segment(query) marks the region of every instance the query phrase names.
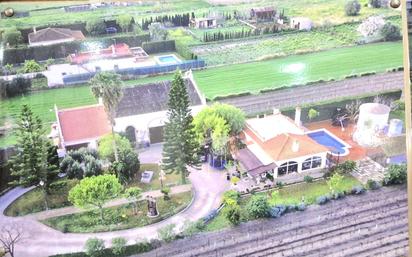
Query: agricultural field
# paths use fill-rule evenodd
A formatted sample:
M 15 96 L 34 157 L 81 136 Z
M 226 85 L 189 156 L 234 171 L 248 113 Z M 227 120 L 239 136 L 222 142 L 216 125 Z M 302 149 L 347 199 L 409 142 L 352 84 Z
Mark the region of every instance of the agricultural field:
M 249 92 L 256 93 L 264 89 L 276 89 L 299 85 L 303 85 L 307 83 L 322 80 L 340 80 L 350 75 L 356 75 L 373 72 L 384 72 L 390 68 L 402 67 L 402 49 L 400 41 L 394 43 L 383 43 L 371 44 L 353 47 L 341 48 L 309 54 L 288 56 L 283 58 L 273 59 L 265 61 L 231 65 L 208 69 L 194 73 L 197 82 L 201 91 L 205 94 L 207 98 L 212 99 L 216 97 Z
M 266 36 L 257 38 L 226 41 L 222 41 L 208 44 L 196 45 L 191 48 L 194 53 L 202 59 L 204 59 L 209 66 L 256 61 L 284 56 L 309 52 L 313 52 L 340 47 L 352 46 L 357 44 L 360 38 L 357 28 L 360 24 L 346 24 L 337 26 L 326 26 L 310 32 L 293 32 L 281 35 Z M 400 17 L 396 16 L 386 19 L 390 22 L 399 26 L 400 24 Z

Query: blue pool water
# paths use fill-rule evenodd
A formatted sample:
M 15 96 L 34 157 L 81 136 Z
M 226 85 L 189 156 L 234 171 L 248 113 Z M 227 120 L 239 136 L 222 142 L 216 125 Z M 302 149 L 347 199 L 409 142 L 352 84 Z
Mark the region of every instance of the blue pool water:
M 342 154 L 346 153 L 346 146 L 337 140 L 325 131 L 318 131 L 314 132 L 309 132 L 307 135 L 314 140 L 320 144 L 325 146 L 329 148 L 332 153 L 337 154 Z
M 179 62 L 176 57 L 172 55 L 167 55 L 169 56 L 162 56 L 158 57 L 159 62 L 164 63 L 170 64 L 173 63 L 179 63 Z

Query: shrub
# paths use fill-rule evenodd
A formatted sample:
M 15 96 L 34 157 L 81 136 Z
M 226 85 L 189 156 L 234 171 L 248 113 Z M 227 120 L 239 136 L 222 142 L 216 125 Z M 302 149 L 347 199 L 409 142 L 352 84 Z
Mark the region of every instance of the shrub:
M 21 32 L 14 28 L 15 29 L 9 29 L 5 31 L 2 35 L 3 42 L 4 42 L 10 46 L 15 46 L 22 42 L 22 37 Z
M 10 81 L 8 81 L 0 80 L 0 97 L 9 98 L 27 93 L 30 89 L 32 85 L 31 80 L 20 76 L 19 76 Z
M 369 5 L 374 8 L 380 8 L 381 6 L 381 0 L 369 0 Z
M 187 221 L 189 222 L 185 222 L 182 233 L 184 237 L 185 236 L 188 237 L 198 233 L 204 230 L 206 226 L 204 222 L 201 220 L 194 222 Z
M 234 190 L 228 190 L 230 191 L 226 191 L 223 195 L 223 203 L 230 205 L 237 204 L 240 199 L 240 193 L 238 191 Z
M 345 6 L 345 12 L 347 16 L 355 16 L 359 14 L 361 7 L 360 3 L 356 0 L 351 0 L 347 2 Z
M 343 189 L 344 184 L 343 183 L 343 179 L 344 177 L 338 173 L 334 173 L 329 179 L 327 182 L 328 185 L 332 193 L 333 194 L 337 193 L 342 192 L 344 188 Z
M 30 73 L 39 72 L 43 70 L 43 67 L 38 63 L 34 60 L 26 60 L 24 63 L 22 70 L 23 73 Z
M 104 34 L 106 29 L 106 26 L 103 20 L 99 19 L 91 19 L 93 20 L 88 20 L 86 23 L 86 29 L 89 34 L 93 35 L 97 35 Z
M 304 180 L 306 183 L 310 183 L 313 182 L 313 177 L 306 175 L 305 177 L 304 175 Z
M 165 194 L 164 195 L 164 200 L 170 200 L 170 196 L 169 195 L 171 190 L 170 187 L 164 187 L 161 189 L 161 193 Z
M 380 33 L 384 41 L 395 41 L 401 39 L 401 37 L 400 28 L 397 26 L 393 24 L 388 22 L 381 28 Z
M 269 209 L 268 213 L 270 217 L 274 218 L 278 218 L 282 216 L 287 210 L 287 207 L 284 205 L 277 205 Z
M 360 185 L 356 185 L 358 186 L 353 186 L 351 190 L 351 194 L 353 194 L 357 195 L 362 194 L 366 191 L 364 187 Z
M 329 200 L 327 196 L 319 196 L 318 198 L 317 196 L 316 202 L 318 205 L 322 205 L 328 202 Z
M 232 205 L 225 206 L 223 213 L 226 219 L 233 225 L 237 225 L 240 223 L 241 211 L 241 210 L 238 204 L 230 204 Z
M 240 178 L 236 176 L 232 176 L 230 180 L 232 184 L 236 185 L 240 180 Z
M 284 184 L 283 182 L 279 181 L 278 182 L 277 180 L 276 185 L 279 189 L 283 188 Z
M 376 181 L 371 179 L 368 179 L 367 183 L 365 184 L 367 184 L 367 188 L 371 190 L 375 190 L 380 188 L 380 184 Z
M 176 237 L 176 235 L 174 231 L 175 227 L 175 224 L 170 224 L 164 227 L 159 229 L 158 231 L 158 235 L 161 240 L 165 242 L 169 242 L 173 241 Z
M 251 218 L 262 218 L 267 216 L 268 215 L 269 207 L 268 201 L 264 195 L 253 195 L 248 203 L 246 207 L 246 209 L 248 213 Z
M 396 165 L 392 164 L 387 168 L 385 176 L 385 181 L 384 179 L 385 185 L 403 184 L 406 183 L 407 177 L 407 166 L 405 165 Z
M 90 238 L 86 241 L 85 246 L 85 251 L 88 256 L 95 257 L 103 256 L 103 251 L 105 248 L 104 242 L 102 239 L 94 238 Z
M 299 205 L 298 203 L 296 210 L 300 211 L 304 211 L 306 208 L 306 204 L 304 203 L 300 203 Z
M 311 108 L 310 110 L 309 108 L 308 115 L 309 120 L 311 120 L 319 116 L 319 111 L 318 111 L 315 109 Z
M 341 173 L 349 173 L 355 170 L 357 166 L 356 162 L 351 160 L 344 161 L 346 162 L 341 163 L 334 168 L 337 169 L 336 172 Z
M 122 255 L 120 254 L 124 253 L 126 244 L 127 244 L 127 240 L 125 238 L 121 237 L 117 237 L 112 239 L 112 250 L 113 254 L 118 255 Z

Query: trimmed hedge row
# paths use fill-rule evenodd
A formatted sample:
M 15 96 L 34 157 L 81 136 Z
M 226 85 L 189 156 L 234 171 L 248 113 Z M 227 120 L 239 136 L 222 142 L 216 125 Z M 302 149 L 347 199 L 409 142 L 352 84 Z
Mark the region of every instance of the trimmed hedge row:
M 159 53 L 164 52 L 174 52 L 176 49 L 174 40 L 165 40 L 165 41 L 145 42 L 142 44 L 142 48 L 149 54 Z
M 124 251 L 120 254 L 116 255 L 113 252 L 111 248 L 107 248 L 102 251 L 100 255 L 100 256 L 109 257 L 124 257 L 146 252 L 150 251 L 156 248 L 153 243 L 140 243 L 136 244 L 130 245 L 124 247 Z M 74 253 L 60 254 L 49 256 L 52 257 L 90 257 L 84 252 L 78 252 Z

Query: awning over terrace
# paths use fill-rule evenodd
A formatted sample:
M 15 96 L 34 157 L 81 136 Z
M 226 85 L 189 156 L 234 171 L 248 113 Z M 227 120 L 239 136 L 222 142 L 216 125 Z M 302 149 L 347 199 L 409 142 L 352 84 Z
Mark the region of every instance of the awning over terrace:
M 271 163 L 267 165 L 264 165 L 248 148 L 244 148 L 244 149 L 239 150 L 237 154 L 237 158 L 240 163 L 245 169 L 249 175 L 255 177 L 261 175 L 261 174 L 274 169 L 278 166 L 274 163 Z

